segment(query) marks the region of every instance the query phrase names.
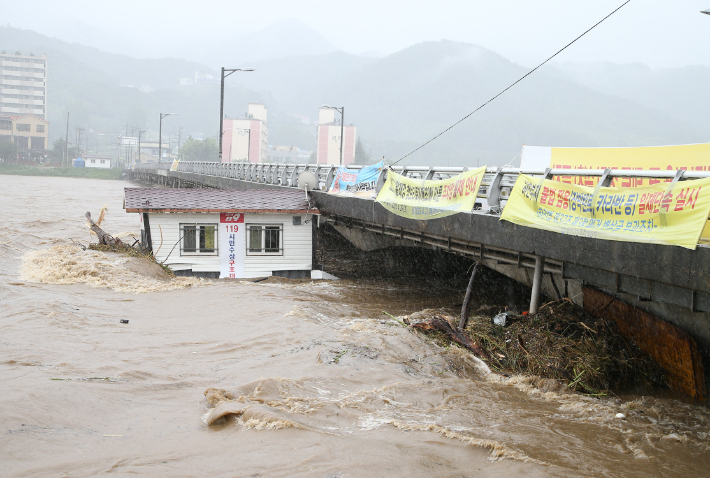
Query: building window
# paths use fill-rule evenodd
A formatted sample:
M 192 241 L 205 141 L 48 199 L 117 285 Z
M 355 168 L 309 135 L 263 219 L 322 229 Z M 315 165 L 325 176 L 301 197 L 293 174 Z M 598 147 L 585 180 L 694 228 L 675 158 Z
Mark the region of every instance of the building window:
M 218 251 L 217 236 L 217 224 L 180 224 L 181 242 L 181 255 L 192 255 L 199 254 L 216 255 Z
M 248 240 L 247 247 L 247 255 L 283 255 L 283 233 L 282 235 L 283 227 L 281 224 L 246 224 Z
M 19 149 L 28 149 L 29 139 L 28 137 L 24 136 L 15 136 L 15 140 L 16 144 Z
M 11 121 L 1 120 L 0 121 L 0 130 L 12 130 L 12 123 Z
M 27 131 L 27 132 L 31 131 L 31 125 L 29 124 L 17 124 L 16 127 L 17 131 Z
M 105 164 L 105 160 L 100 160 L 100 164 Z
M 45 149 L 45 138 L 43 137 L 33 137 L 35 136 L 31 137 L 31 149 Z
M 36 132 L 42 133 L 45 132 L 45 125 L 38 125 L 40 124 L 36 125 Z

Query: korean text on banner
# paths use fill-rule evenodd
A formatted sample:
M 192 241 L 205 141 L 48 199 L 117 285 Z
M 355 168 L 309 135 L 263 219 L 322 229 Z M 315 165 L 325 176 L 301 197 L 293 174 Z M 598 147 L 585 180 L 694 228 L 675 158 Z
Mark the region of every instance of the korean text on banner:
M 418 180 L 399 175 L 390 170 L 383 188 L 378 195 L 376 201 L 395 214 L 413 219 L 426 220 L 443 217 L 462 212 L 469 212 L 473 209 L 486 166 L 483 166 L 444 180 Z
M 170 170 L 171 171 L 176 171 L 178 170 L 179 160 L 177 159 L 175 159 L 172 164 Z
M 220 217 L 219 236 L 220 278 L 244 278 L 245 237 L 244 215 L 241 213 L 221 213 Z
M 598 189 L 520 175 L 517 180 L 500 219 L 520 225 L 572 235 L 619 241 L 675 245 L 695 249 L 710 212 L 710 179 L 679 181 L 671 188 L 669 183 L 634 188 L 602 187 Z
M 339 168 L 329 191 L 327 191 L 331 194 L 365 197 L 372 197 L 375 192 L 379 175 L 385 164 L 381 161 L 377 163 L 358 170 L 350 169 L 343 166 Z

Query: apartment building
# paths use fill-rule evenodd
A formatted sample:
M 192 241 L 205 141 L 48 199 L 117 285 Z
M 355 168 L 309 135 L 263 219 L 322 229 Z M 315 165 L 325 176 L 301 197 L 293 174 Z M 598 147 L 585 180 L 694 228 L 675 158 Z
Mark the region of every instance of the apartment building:
M 45 156 L 48 145 L 48 121 L 31 114 L 27 114 L 19 116 L 10 116 L 0 115 L 0 142 L 5 141 L 12 142 L 17 145 L 18 159 L 24 160 L 39 159 Z
M 317 128 L 317 144 L 316 155 L 318 164 L 322 164 L 337 165 L 341 164 L 340 152 L 341 142 L 341 128 L 340 121 L 336 121 L 335 110 L 331 108 L 319 108 L 319 120 Z M 356 138 L 356 127 L 352 125 L 349 126 L 345 125 L 342 129 L 343 134 L 342 149 L 342 164 L 345 165 L 353 163 L 355 150 Z
M 223 122 L 222 153 L 222 162 L 266 162 L 268 157 L 268 143 L 267 108 L 261 103 L 250 103 L 244 118 L 231 119 L 226 117 Z
M 4 49 L 0 53 L 0 116 L 19 116 L 30 114 L 41 119 L 46 119 L 47 63 L 46 53 L 40 56 L 28 55 L 21 55 L 19 51 L 14 54 L 8 54 Z

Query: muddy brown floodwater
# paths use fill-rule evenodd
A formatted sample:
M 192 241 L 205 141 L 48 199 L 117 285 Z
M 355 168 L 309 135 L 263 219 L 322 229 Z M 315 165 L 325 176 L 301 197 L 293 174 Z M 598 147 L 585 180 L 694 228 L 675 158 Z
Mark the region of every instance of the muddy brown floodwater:
M 274 280 L 258 283 L 185 279 L 166 281 L 159 272 L 121 256 L 80 249 L 68 239 L 86 243 L 90 238 L 82 216 L 108 203 L 106 230 L 128 234 L 139 232 L 139 217 L 122 211 L 122 190 L 129 182 L 0 175 L 0 475 L 18 477 L 122 475 L 185 477 L 289 477 L 664 476 L 708 476 L 710 465 L 710 415 L 707 407 L 666 398 L 642 397 L 596 399 L 570 393 L 552 380 L 492 375 L 483 364 L 457 348 L 444 349 L 387 317 L 381 310 L 397 315 L 460 303 L 461 291 L 423 287 L 421 282 L 398 283 L 377 279 L 325 282 Z

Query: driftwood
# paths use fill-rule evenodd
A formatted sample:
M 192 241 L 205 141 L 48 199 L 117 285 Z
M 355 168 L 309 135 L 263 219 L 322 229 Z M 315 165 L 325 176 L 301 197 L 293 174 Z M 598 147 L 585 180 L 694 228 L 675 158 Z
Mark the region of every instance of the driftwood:
M 102 230 L 98 224 L 92 220 L 90 212 L 87 212 L 85 216 L 87 218 L 90 230 L 94 232 L 98 236 L 99 244 L 108 245 L 121 245 L 123 244 L 121 240 L 114 237 Z
M 422 330 L 438 330 L 448 335 L 456 342 L 479 357 L 490 358 L 489 354 L 482 348 L 461 332 L 453 328 L 443 315 L 437 315 L 434 317 L 412 325 L 412 327 Z
M 460 332 L 465 329 L 470 311 L 470 308 L 474 281 L 480 266 L 480 262 L 476 262 L 474 266 L 468 286 L 466 292 L 462 307 L 461 316 L 458 328 Z

